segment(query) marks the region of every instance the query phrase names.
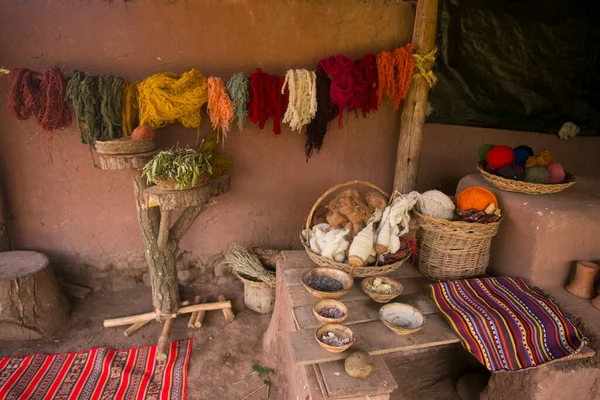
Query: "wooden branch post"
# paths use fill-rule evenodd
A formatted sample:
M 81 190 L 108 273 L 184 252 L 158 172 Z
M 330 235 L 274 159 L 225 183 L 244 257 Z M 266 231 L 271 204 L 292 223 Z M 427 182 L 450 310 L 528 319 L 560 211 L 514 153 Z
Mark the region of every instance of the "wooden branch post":
M 404 101 L 401 116 L 401 122 L 395 169 L 394 188 L 401 193 L 406 193 L 415 189 L 423 136 L 423 129 L 426 113 L 428 95 L 430 87 L 422 77 L 413 80 L 406 98 Z M 417 54 L 424 55 L 432 51 L 436 46 L 436 38 L 438 11 L 438 0 L 418 0 L 417 5 L 412 40 Z
M 177 314 L 190 313 L 194 311 L 219 310 L 228 311 L 228 315 L 233 315 L 230 302 L 225 300 L 214 303 L 197 304 L 180 308 L 180 304 L 176 266 L 176 257 L 179 251 L 179 242 L 206 206 L 212 197 L 229 191 L 229 177 L 225 176 L 211 180 L 207 185 L 182 191 L 161 189 L 155 186 L 148 187 L 146 180 L 142 175 L 141 168 L 153 157 L 155 151 L 136 155 L 99 155 L 100 168 L 108 170 L 131 170 L 139 224 L 150 274 L 154 312 L 104 321 L 105 327 L 133 324 L 123 333 L 128 337 L 152 319 L 166 320 L 158 344 L 159 360 L 166 358 L 170 343 L 171 326 Z M 175 222 L 171 227 L 171 217 L 175 209 L 184 209 Z

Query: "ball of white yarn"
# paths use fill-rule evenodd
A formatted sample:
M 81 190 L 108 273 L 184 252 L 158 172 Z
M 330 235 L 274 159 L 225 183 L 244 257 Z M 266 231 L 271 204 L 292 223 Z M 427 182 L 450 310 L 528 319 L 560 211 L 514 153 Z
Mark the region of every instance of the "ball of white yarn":
M 417 201 L 417 209 L 423 214 L 436 218 L 440 218 L 448 220 L 452 220 L 454 218 L 455 206 L 452 200 L 445 194 L 437 190 L 430 190 L 421 194 Z

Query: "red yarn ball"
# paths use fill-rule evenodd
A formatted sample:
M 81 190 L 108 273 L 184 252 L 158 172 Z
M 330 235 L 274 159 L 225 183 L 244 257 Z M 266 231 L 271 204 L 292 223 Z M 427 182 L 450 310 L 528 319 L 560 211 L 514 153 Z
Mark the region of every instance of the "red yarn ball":
M 491 168 L 495 169 L 499 169 L 505 166 L 513 163 L 515 159 L 515 155 L 511 147 L 505 146 L 496 146 L 490 149 L 487 155 L 487 163 Z

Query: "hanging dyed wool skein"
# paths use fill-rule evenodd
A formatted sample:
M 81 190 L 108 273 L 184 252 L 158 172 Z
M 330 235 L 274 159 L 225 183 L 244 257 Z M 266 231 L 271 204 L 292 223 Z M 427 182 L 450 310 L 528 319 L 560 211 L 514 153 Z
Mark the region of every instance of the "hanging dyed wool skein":
M 102 116 L 100 110 L 100 104 L 101 100 L 98 88 L 98 76 L 94 75 L 87 75 L 83 72 L 75 70 L 72 75 L 68 83 L 66 97 L 67 103 L 73 107 L 77 121 L 81 143 L 92 145 L 100 136 L 102 129 Z
M 185 128 L 199 128 L 201 120 L 201 109 L 208 99 L 208 89 L 207 80 L 200 71 L 193 69 L 180 75 L 171 73 L 161 73 L 150 76 L 139 84 L 139 116 L 141 125 L 147 125 L 154 129 L 179 121 Z
M 320 152 L 329 122 L 336 118 L 339 112 L 338 107 L 333 104 L 329 95 L 330 90 L 331 80 L 321 68 L 317 68 L 316 73 L 317 110 L 314 117 L 307 127 L 306 132 L 306 136 L 305 153 L 308 160 L 312 155 L 314 151 Z
M 39 110 L 36 119 L 40 128 L 45 131 L 50 132 L 70 126 L 72 122 L 72 117 L 70 109 L 65 102 L 66 89 L 67 85 L 66 80 L 60 69 L 54 68 L 43 70 L 40 85 L 41 100 Z
M 139 124 L 138 88 L 139 82 L 124 82 L 123 87 L 123 96 L 122 119 L 122 126 L 123 136 L 131 136 L 132 132 Z
M 377 55 L 378 85 L 378 104 L 382 104 L 384 97 L 388 98 L 393 100 L 394 109 L 398 111 L 401 101 L 407 96 L 414 70 L 414 60 L 412 56 L 414 49 L 413 44 L 408 44 L 404 47 L 398 48 L 391 52 L 383 52 Z
M 378 97 L 377 93 L 378 89 L 378 75 L 375 55 L 371 54 L 366 54 L 360 59 L 355 61 L 355 67 L 353 71 L 353 75 L 355 83 L 355 87 L 352 105 L 353 109 L 361 109 L 363 117 L 365 117 L 372 112 L 377 111 L 378 107 Z M 361 82 L 358 86 L 355 82 Z
M 244 123 L 248 115 L 247 106 L 249 98 L 249 77 L 242 73 L 236 73 L 227 81 L 227 90 L 234 107 L 234 117 L 237 121 L 239 130 L 242 131 Z M 233 122 L 232 118 L 231 122 Z
M 227 93 L 226 85 L 222 79 L 218 77 L 208 77 L 208 112 L 213 129 L 220 128 L 221 134 L 221 140 L 223 144 L 228 132 L 230 123 L 233 117 L 234 111 L 234 106 Z
M 289 123 L 292 130 L 298 130 L 298 132 L 313 119 L 317 110 L 316 87 L 316 76 L 315 72 L 304 69 L 297 69 L 293 70 L 289 70 L 286 74 L 284 83 L 282 89 L 282 93 L 287 87 L 289 91 L 289 99 L 288 106 L 283 119 L 283 123 Z
M 8 106 L 10 114 L 18 120 L 25 120 L 33 115 L 37 115 L 40 105 L 40 93 L 39 80 L 34 77 L 36 73 L 26 68 L 14 68 L 9 73 L 9 93 Z
M 251 74 L 249 78 L 250 82 L 250 96 L 248 104 L 248 116 L 251 121 L 258 125 L 260 129 L 263 129 L 267 121 L 273 117 L 273 132 L 278 136 L 281 132 L 281 119 L 285 110 L 283 105 L 287 103 L 287 91 L 282 92 L 282 87 L 284 82 L 284 78 L 262 72 L 262 70 L 258 69 L 255 73 Z
M 342 55 L 337 55 L 319 61 L 317 66 L 321 68 L 330 77 L 331 81 L 330 89 L 329 93 L 332 103 L 337 106 L 339 115 L 338 120 L 338 126 L 341 130 L 343 126 L 343 109 L 352 110 L 354 91 L 354 81 L 353 76 L 354 68 L 354 64 L 353 60 Z
M 102 139 L 115 139 L 123 136 L 122 131 L 122 117 L 123 95 L 122 87 L 124 82 L 123 78 L 109 75 L 100 75 L 98 79 L 98 88 L 100 92 L 100 99 L 101 97 L 100 107 L 102 118 Z

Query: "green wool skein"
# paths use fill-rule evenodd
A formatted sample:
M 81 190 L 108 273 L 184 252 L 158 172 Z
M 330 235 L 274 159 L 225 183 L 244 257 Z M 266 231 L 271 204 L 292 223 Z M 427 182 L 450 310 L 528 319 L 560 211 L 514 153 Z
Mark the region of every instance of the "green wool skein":
M 480 161 L 485 162 L 487 161 L 487 155 L 490 149 L 496 146 L 492 144 L 484 144 L 479 148 L 478 153 Z
M 231 124 L 236 117 L 237 119 L 238 127 L 241 132 L 248 114 L 247 107 L 247 103 L 249 99 L 249 78 L 243 73 L 235 73 L 227 82 L 227 90 L 230 98 L 234 106 L 234 118 L 231 119 Z
M 544 184 L 549 184 L 549 175 L 548 171 L 544 167 L 536 165 L 525 169 L 524 179 L 526 182 Z

